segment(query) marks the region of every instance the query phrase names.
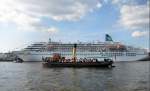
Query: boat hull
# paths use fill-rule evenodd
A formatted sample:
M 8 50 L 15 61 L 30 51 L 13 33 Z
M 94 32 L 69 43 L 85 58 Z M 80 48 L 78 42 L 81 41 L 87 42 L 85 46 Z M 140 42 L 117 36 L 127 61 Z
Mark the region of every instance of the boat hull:
M 109 62 L 85 62 L 83 63 L 79 62 L 73 63 L 75 62 L 64 62 L 66 63 L 60 62 L 47 62 L 43 63 L 44 66 L 51 67 L 112 67 L 113 62 L 111 61 Z

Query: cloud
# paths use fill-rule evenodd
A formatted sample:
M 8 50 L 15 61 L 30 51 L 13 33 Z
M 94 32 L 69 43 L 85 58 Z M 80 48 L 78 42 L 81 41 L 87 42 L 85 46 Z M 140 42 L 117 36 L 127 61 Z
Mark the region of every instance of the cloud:
M 120 3 L 120 0 L 112 0 L 113 5 L 114 4 L 116 4 Z
M 88 0 L 60 0 L 62 1 L 58 0 L 39 0 L 37 3 L 37 0 L 21 0 L 24 2 L 21 2 L 29 8 L 26 9 L 30 11 L 30 13 L 35 14 L 41 16 L 45 16 L 53 19 L 59 21 L 63 20 L 67 20 L 71 21 L 73 20 L 77 20 L 84 16 L 84 15 L 92 10 L 97 8 L 97 4 L 99 6 L 98 9 L 100 6 L 100 2 L 97 1 L 99 0 L 92 0 L 94 1 Z
M 149 0 L 111 0 L 111 3 L 115 5 L 117 5 L 121 7 L 123 5 L 133 5 L 144 4 L 149 2 Z
M 116 24 L 128 30 L 131 30 L 135 32 L 132 32 L 131 36 L 134 37 L 141 37 L 145 35 L 148 35 L 149 25 L 150 21 L 149 23 L 149 1 L 147 0 L 141 0 L 143 1 L 139 0 L 112 0 L 112 4 L 117 5 L 119 10 L 120 10 L 120 16 L 118 22 L 118 24 Z
M 22 30 L 34 30 L 39 29 L 44 26 L 41 24 L 43 16 L 44 17 L 49 18 L 54 20 L 57 21 L 75 21 L 79 20 L 89 12 L 101 7 L 102 6 L 100 2 L 97 0 L 37 0 L 0 0 L 0 22 L 5 23 L 12 23 L 16 25 L 18 29 Z
M 97 8 L 101 8 L 102 6 L 102 4 L 101 3 L 97 3 L 96 7 L 97 5 Z
M 148 33 L 147 31 L 135 31 L 132 33 L 132 37 L 141 37 L 149 34 Z
M 123 5 L 120 10 L 121 15 L 120 18 L 119 23 L 124 27 L 131 30 L 140 29 L 148 30 L 149 28 L 149 6 L 147 5 Z
M 57 33 L 59 31 L 58 28 L 52 27 L 50 27 L 46 29 L 43 29 L 43 31 L 49 32 L 55 34 L 53 33 Z

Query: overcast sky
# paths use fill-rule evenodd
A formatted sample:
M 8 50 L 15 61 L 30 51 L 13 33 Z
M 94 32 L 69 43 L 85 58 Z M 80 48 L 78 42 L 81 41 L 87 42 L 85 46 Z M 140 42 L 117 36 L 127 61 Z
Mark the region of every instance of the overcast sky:
M 149 26 L 149 0 L 0 0 L 0 52 L 6 52 L 21 49 L 34 42 L 48 41 L 49 37 L 50 38 L 55 41 L 70 42 L 75 42 L 79 40 L 82 41 L 104 41 L 105 34 L 107 33 L 111 35 L 114 41 L 118 41 L 124 44 L 131 45 L 137 47 L 148 48 L 149 34 L 148 36 Z

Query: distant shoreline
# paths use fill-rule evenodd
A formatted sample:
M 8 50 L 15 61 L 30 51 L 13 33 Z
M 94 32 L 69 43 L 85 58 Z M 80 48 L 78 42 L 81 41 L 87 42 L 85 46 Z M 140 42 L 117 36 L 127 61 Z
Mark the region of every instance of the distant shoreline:
M 14 60 L 10 59 L 0 59 L 0 62 L 12 62 Z

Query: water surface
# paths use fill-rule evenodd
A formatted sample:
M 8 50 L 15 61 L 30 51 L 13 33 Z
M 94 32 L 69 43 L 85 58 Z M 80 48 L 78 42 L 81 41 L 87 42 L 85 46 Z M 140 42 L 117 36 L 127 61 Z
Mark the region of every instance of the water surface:
M 137 62 L 120 62 L 113 64 L 117 67 L 111 69 L 91 68 L 44 68 L 40 62 L 28 62 L 20 63 L 4 62 L 0 62 L 0 91 L 149 91 L 150 84 L 148 83 L 150 82 L 149 75 L 150 77 L 149 69 L 150 65 L 150 61 L 140 62 L 141 61 Z

